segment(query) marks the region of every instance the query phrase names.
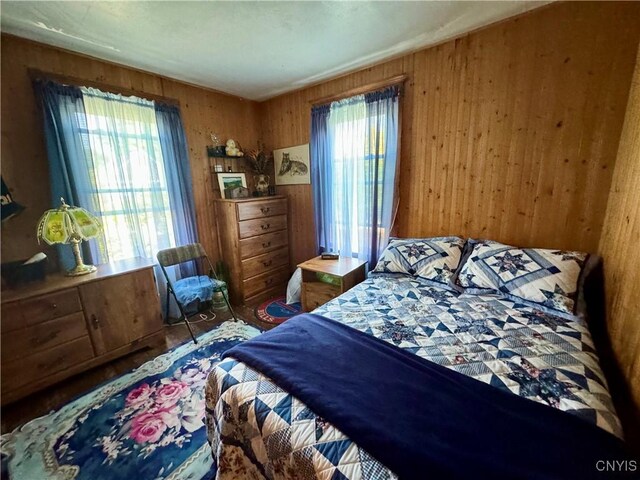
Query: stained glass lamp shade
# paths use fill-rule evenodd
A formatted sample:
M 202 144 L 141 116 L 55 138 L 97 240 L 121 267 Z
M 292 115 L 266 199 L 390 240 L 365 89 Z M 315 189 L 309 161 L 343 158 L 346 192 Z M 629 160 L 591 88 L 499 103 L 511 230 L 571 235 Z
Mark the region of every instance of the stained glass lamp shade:
M 96 267 L 92 265 L 84 265 L 80 251 L 80 242 L 96 237 L 101 234 L 101 225 L 99 221 L 93 214 L 82 208 L 67 205 L 62 197 L 59 209 L 52 209 L 45 212 L 39 222 L 37 230 L 38 241 L 42 240 L 48 244 L 71 244 L 75 258 L 76 266 L 67 272 L 67 276 L 76 276 L 96 272 Z

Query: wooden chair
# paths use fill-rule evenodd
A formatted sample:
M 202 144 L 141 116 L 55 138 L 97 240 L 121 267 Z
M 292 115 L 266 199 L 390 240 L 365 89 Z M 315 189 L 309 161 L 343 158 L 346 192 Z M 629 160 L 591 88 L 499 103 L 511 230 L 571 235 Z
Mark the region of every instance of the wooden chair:
M 167 297 L 166 318 L 168 318 L 169 310 L 170 295 L 173 295 L 181 314 L 181 317 L 187 326 L 194 343 L 198 343 L 194 335 L 187 317 L 185 309 L 176 291 L 176 287 L 179 287 L 180 282 L 184 282 L 195 277 L 187 277 L 172 283 L 166 270 L 166 267 L 174 266 L 191 261 L 205 259 L 209 267 L 209 276 L 196 276 L 201 280 L 210 282 L 213 292 L 221 292 L 234 320 L 237 320 L 226 293 L 225 294 L 226 283 L 218 279 L 214 269 L 202 245 L 198 243 L 188 245 L 172 248 L 162 250 L 157 253 L 157 259 L 167 282 Z

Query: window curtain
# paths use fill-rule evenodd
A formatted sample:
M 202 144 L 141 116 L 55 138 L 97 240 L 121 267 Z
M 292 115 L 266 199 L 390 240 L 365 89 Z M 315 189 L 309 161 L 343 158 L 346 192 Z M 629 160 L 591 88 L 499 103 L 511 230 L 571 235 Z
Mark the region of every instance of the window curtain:
M 154 258 L 157 251 L 175 245 L 172 217 L 154 106 L 152 102 L 139 98 L 106 93 L 92 88 L 82 88 L 87 116 L 90 149 L 95 159 L 93 166 L 96 181 L 94 192 L 98 208 L 96 212 L 102 220 L 106 247 L 101 253 L 103 260 L 108 261 L 135 257 Z
M 93 158 L 88 144 L 87 120 L 82 92 L 79 87 L 61 85 L 47 81 L 37 81 L 34 86 L 43 106 L 45 140 L 48 154 L 52 201 L 52 208 L 59 208 L 61 196 L 68 204 L 82 206 L 97 214 L 98 210 L 95 198 L 91 193 L 96 182 L 93 165 Z M 87 263 L 101 263 L 105 260 L 100 255 L 95 239 L 82 243 L 83 256 Z M 56 245 L 61 270 L 71 269 L 75 264 L 72 250 L 66 245 Z
M 330 200 L 333 196 L 333 164 L 331 160 L 331 153 L 333 149 L 329 133 L 328 122 L 331 105 L 320 105 L 312 108 L 311 121 L 310 162 L 314 208 L 314 214 L 316 230 L 316 241 L 320 251 L 336 251 L 334 228 L 333 204 Z
M 155 110 L 165 174 L 167 179 L 167 184 L 174 231 L 177 245 L 184 245 L 197 242 L 198 237 L 192 186 L 192 179 L 187 144 L 180 112 L 176 106 L 156 103 Z M 195 266 L 191 264 L 182 264 L 180 268 L 182 277 L 196 275 Z
M 354 257 L 368 261 L 370 269 L 374 267 L 387 242 L 397 206 L 395 180 L 398 158 L 398 135 L 399 87 L 395 86 L 383 90 L 342 100 L 327 106 L 315 107 L 312 111 L 311 135 L 312 177 L 314 196 L 314 205 L 319 251 L 339 251 L 341 255 Z
M 369 252 L 369 262 L 370 268 L 375 268 L 379 256 L 387 245 L 391 229 L 393 225 L 398 205 L 398 196 L 396 190 L 397 181 L 396 176 L 398 168 L 399 120 L 399 86 L 393 86 L 384 90 L 365 94 L 367 126 L 365 130 L 366 158 L 364 173 L 365 184 L 368 188 L 365 197 L 365 211 L 370 213 L 370 223 L 365 234 L 367 241 L 366 247 Z

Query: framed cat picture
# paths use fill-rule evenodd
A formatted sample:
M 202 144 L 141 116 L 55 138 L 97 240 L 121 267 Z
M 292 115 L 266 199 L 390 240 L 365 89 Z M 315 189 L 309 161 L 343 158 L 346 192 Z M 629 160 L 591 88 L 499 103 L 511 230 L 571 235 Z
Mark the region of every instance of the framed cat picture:
M 310 184 L 309 144 L 305 144 L 286 148 L 274 150 L 273 152 L 275 172 L 275 185 L 282 185 Z

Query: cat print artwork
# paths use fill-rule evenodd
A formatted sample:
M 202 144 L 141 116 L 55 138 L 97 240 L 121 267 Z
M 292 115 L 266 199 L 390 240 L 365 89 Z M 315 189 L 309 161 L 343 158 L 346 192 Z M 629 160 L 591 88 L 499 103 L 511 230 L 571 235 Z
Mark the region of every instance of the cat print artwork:
M 273 152 L 275 164 L 275 184 L 277 185 L 310 184 L 309 149 L 309 144 L 296 146 L 282 149 L 278 149 Z

